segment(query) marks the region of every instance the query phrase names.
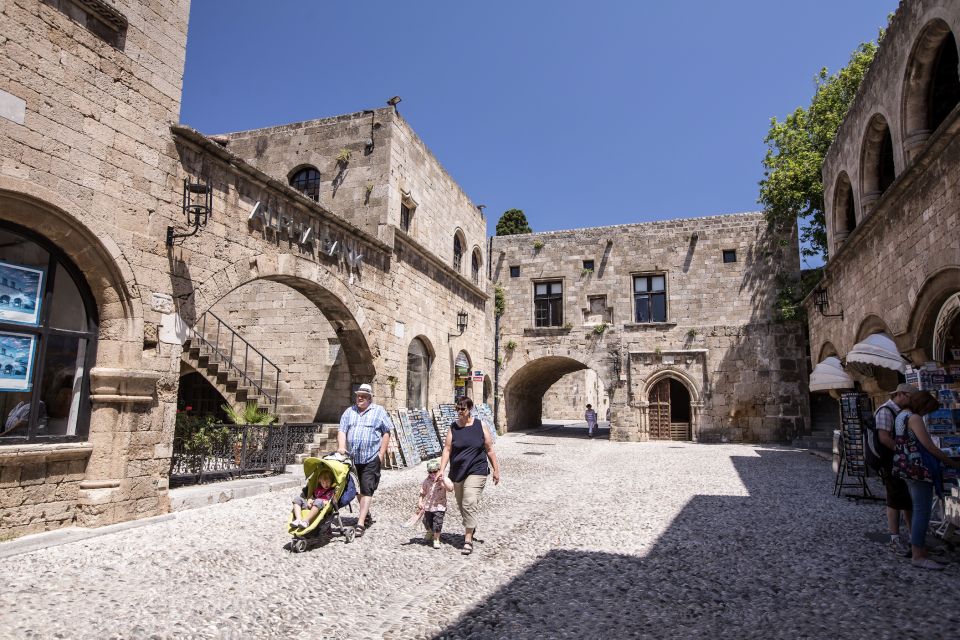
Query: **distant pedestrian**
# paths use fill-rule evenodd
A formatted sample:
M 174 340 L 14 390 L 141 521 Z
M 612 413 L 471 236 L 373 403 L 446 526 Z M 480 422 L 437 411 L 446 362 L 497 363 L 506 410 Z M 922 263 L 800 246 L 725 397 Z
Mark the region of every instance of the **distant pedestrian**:
M 453 481 L 455 494 L 465 530 L 464 544 L 461 553 L 465 555 L 472 553 L 474 537 L 478 522 L 480 500 L 491 465 L 494 485 L 499 484 L 500 478 L 499 464 L 493 446 L 492 438 L 479 418 L 474 418 L 470 413 L 474 403 L 470 398 L 461 396 L 456 400 L 457 420 L 452 422 L 446 438 L 440 465 L 440 475 L 444 473 L 449 462 L 450 468 L 449 478 Z
M 588 427 L 588 437 L 592 439 L 597 425 L 597 413 L 593 409 L 591 404 L 587 404 L 584 417 Z
M 905 479 L 912 499 L 911 549 L 913 566 L 924 569 L 941 570 L 945 566 L 928 558 L 926 544 L 926 534 L 928 528 L 934 490 L 942 493 L 942 477 L 941 464 L 960 468 L 960 462 L 947 456 L 933 443 L 922 418 L 939 407 L 937 399 L 927 391 L 918 391 L 910 395 L 908 405 L 897 417 L 895 424 L 896 451 L 893 462 L 894 473 Z
M 360 505 L 355 533 L 355 537 L 362 537 L 366 528 L 372 525 L 374 521 L 369 511 L 372 504 L 372 498 L 379 484 L 381 468 L 387 449 L 393 425 L 383 407 L 372 402 L 372 387 L 368 384 L 361 384 L 355 393 L 356 403 L 345 410 L 341 417 L 338 434 L 338 453 L 343 454 L 349 453 L 359 479 Z
M 443 476 L 440 472 L 440 460 L 432 459 L 427 462 L 427 478 L 421 483 L 420 495 L 418 503 L 418 510 L 423 512 L 423 523 L 427 530 L 425 537 L 426 541 L 431 541 L 435 549 L 440 549 L 440 539 L 447 503 L 447 493 L 454 490 L 454 484 L 450 479 Z

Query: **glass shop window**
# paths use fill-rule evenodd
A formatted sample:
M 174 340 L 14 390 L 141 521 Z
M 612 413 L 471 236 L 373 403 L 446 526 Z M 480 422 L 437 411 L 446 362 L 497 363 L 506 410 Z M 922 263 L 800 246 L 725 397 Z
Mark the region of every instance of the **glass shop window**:
M 0 223 L 0 445 L 30 442 L 53 442 L 86 439 L 89 421 L 89 370 L 93 362 L 98 327 L 94 302 L 86 283 L 77 269 L 55 245 L 28 230 Z

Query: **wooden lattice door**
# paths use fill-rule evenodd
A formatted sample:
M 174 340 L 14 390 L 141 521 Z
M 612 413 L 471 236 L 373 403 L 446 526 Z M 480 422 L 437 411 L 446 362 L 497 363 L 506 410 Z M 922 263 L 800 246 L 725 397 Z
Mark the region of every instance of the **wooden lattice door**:
M 649 421 L 649 438 L 657 440 L 671 440 L 670 382 L 665 378 L 656 384 L 650 392 L 648 399 L 649 403 L 648 413 Z

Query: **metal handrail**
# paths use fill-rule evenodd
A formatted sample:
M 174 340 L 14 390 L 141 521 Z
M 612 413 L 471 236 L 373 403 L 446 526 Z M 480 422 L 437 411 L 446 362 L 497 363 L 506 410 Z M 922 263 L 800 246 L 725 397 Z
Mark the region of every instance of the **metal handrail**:
M 218 362 L 222 362 L 238 373 L 241 379 L 257 390 L 258 394 L 266 397 L 268 401 L 272 402 L 274 414 L 276 412 L 279 396 L 279 388 L 280 368 L 229 325 L 210 310 L 201 315 L 198 332 L 196 325 L 190 329 L 191 335 L 208 348 L 216 357 Z M 272 395 L 264 388 L 264 376 L 266 364 L 275 370 L 275 382 Z M 247 374 L 252 350 L 254 357 L 254 363 L 259 357 L 259 382 Z M 243 343 L 244 347 L 243 367 L 238 366 L 234 359 L 235 346 L 237 338 Z M 206 328 L 208 314 L 216 321 L 216 335 L 213 342 L 207 339 Z M 226 329 L 230 337 L 229 353 L 225 352 L 221 345 L 221 328 Z

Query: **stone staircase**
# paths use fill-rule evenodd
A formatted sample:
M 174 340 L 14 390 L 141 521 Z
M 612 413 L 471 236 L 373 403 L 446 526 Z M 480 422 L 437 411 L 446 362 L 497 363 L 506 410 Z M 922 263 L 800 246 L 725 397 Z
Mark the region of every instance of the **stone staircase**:
M 301 464 L 306 457 L 320 457 L 337 449 L 337 436 L 339 424 L 323 424 L 321 430 L 313 436 L 313 440 L 304 444 L 304 453 L 296 455 L 296 464 Z
M 797 437 L 792 441 L 792 446 L 800 448 L 811 449 L 828 453 L 832 453 L 833 447 L 833 435 L 832 431 L 822 430 L 814 430 L 809 434 Z
M 276 414 L 279 422 L 305 423 L 314 421 L 315 408 L 298 403 L 291 393 L 277 385 L 277 380 L 283 376 L 277 367 L 252 345 L 248 343 L 234 330 L 212 313 L 206 312 L 212 319 L 197 325 L 184 345 L 182 360 L 199 373 L 235 408 L 241 409 L 251 402 L 256 404 L 261 412 Z M 234 357 L 234 367 L 227 362 L 224 354 L 232 352 L 235 347 L 244 349 L 245 345 L 249 346 Z M 250 380 L 259 382 L 264 368 L 262 392 Z M 274 395 L 279 396 L 274 409 Z M 270 363 L 266 368 L 263 362 Z

